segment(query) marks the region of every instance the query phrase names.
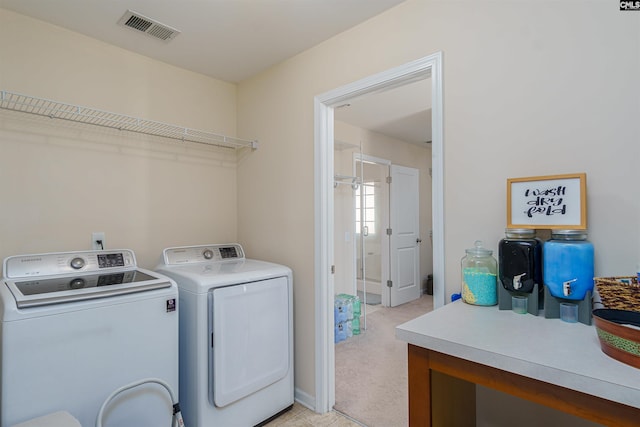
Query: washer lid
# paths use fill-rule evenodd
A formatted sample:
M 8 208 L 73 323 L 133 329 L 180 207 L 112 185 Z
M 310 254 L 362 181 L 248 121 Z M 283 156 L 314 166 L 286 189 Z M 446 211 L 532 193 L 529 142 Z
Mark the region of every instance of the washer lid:
M 22 308 L 101 298 L 169 287 L 173 284 L 168 278 L 149 271 L 136 269 L 134 253 L 129 250 L 118 250 L 114 251 L 93 251 L 11 256 L 4 260 L 5 283 L 15 299 L 18 308 Z
M 113 272 L 102 274 L 96 274 L 56 277 L 41 279 L 35 278 L 19 281 L 5 281 L 14 297 L 18 308 L 23 308 L 109 297 L 156 289 L 171 287 L 171 282 L 166 279 L 138 270 L 128 270 L 130 271 Z

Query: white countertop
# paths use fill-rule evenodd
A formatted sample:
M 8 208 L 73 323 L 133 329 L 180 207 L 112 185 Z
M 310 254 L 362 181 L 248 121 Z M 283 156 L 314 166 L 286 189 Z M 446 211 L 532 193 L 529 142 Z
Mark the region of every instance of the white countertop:
M 497 306 L 487 307 L 469 305 L 459 300 L 396 327 L 396 337 L 411 344 L 471 361 L 635 407 L 640 409 L 640 370 L 609 357 L 601 351 L 595 328 L 579 323 L 567 323 L 557 319 L 546 319 L 542 316 L 517 314 L 509 310 L 499 310 Z

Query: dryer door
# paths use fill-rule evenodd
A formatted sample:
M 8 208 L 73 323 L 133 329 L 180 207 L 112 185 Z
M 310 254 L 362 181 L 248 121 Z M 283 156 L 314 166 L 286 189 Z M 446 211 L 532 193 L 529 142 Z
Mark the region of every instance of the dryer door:
M 210 306 L 212 318 L 212 347 L 210 351 L 210 367 L 209 386 L 210 402 L 219 407 L 223 407 L 276 382 L 286 376 L 290 368 L 289 351 L 289 320 L 290 312 L 288 292 L 288 281 L 286 277 L 277 278 L 214 289 L 210 293 Z

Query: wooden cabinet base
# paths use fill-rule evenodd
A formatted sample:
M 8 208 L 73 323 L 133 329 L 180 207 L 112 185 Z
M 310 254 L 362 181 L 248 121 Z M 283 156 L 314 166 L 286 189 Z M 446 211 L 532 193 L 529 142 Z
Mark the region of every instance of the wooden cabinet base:
M 640 421 L 640 409 L 635 408 L 562 387 L 498 369 L 408 344 L 409 425 L 413 427 L 454 425 L 459 426 L 475 426 L 475 383 L 491 388 L 605 425 L 626 426 L 638 426 Z

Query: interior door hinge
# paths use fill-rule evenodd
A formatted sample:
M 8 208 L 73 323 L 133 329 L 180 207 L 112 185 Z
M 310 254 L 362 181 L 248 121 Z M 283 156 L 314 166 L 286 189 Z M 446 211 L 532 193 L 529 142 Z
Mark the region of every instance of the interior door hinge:
M 331 265 L 331 274 L 335 274 L 335 265 Z
M 386 179 L 386 183 L 391 184 L 392 182 L 392 178 L 391 176 L 387 176 Z
M 392 230 L 391 228 L 387 228 L 386 230 L 386 234 L 390 236 L 392 235 Z
M 392 281 L 391 280 L 387 280 L 387 287 L 391 288 L 393 285 Z

